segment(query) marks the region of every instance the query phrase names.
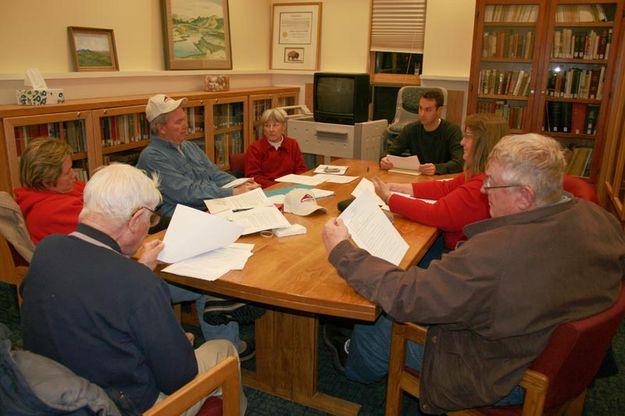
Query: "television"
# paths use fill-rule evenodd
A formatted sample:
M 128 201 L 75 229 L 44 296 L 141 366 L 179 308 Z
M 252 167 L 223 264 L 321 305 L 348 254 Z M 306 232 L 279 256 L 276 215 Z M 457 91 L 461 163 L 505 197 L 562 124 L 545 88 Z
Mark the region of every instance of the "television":
M 342 124 L 351 124 L 368 121 L 368 105 L 371 100 L 371 92 L 368 73 L 336 73 L 318 72 L 314 75 L 313 94 L 313 105 L 314 121 L 319 122 Z

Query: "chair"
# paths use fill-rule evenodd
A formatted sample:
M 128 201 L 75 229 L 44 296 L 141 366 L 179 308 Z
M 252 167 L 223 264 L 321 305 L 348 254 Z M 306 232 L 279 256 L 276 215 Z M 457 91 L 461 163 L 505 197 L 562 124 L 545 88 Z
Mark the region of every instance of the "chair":
M 238 178 L 244 177 L 245 173 L 245 153 L 232 153 L 229 157 L 229 170 L 232 175 Z
M 449 415 L 536 416 L 546 414 L 581 415 L 587 387 L 592 381 L 625 314 L 625 285 L 622 285 L 618 299 L 613 306 L 593 316 L 561 324 L 555 329 L 546 348 L 525 372 L 520 384 L 526 391 L 525 401 L 522 406 L 510 407 L 489 407 L 448 413 Z M 388 380 L 386 411 L 387 416 L 399 414 L 402 390 L 418 398 L 420 381 L 418 372 L 405 366 L 406 340 L 425 344 L 426 329 L 415 324 L 394 322 L 393 326 Z
M 599 200 L 595 190 L 594 185 L 579 177 L 566 174 L 564 176 L 563 186 L 564 190 L 570 193 L 574 196 L 583 199 L 593 202 L 599 205 Z
M 33 254 L 35 246 L 30 238 L 21 210 L 11 195 L 6 192 L 0 192 L 0 263 L 1 269 L 0 280 L 14 285 L 18 288 L 27 271 L 27 267 Z M 21 304 L 21 297 L 18 289 L 18 299 Z

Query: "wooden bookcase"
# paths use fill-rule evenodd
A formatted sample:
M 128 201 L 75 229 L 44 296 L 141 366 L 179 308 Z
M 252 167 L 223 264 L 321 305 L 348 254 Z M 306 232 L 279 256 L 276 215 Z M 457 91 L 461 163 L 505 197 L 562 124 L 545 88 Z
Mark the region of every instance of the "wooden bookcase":
M 149 142 L 149 128 L 144 112 L 149 95 L 135 96 L 75 100 L 60 104 L 41 106 L 0 105 L 0 190 L 11 192 L 16 187 L 20 186 L 19 175 L 19 158 L 29 139 L 41 136 L 53 136 L 68 142 L 75 151 L 73 155 L 74 165 L 81 179 L 86 180 L 97 167 L 114 161 L 135 164 L 139 153 Z M 253 97 L 259 96 L 268 97 L 272 106 L 285 105 L 281 102 L 298 102 L 299 87 L 264 87 L 259 88 L 234 89 L 218 92 L 206 92 L 202 91 L 170 94 L 173 98 L 188 97 L 188 102 L 184 105 L 188 120 L 188 140 L 192 140 L 205 150 L 209 158 L 222 169 L 228 169 L 228 155 L 233 152 L 243 152 L 252 139 L 249 107 Z
M 250 135 L 251 141 L 257 140 L 263 137 L 263 127 L 260 120 L 262 115 L 265 110 L 277 107 L 291 106 L 297 104 L 297 95 L 290 92 L 283 92 L 285 93 L 273 94 L 259 94 L 250 96 L 249 101 L 249 125 L 252 131 Z
M 610 104 L 610 91 L 614 81 L 617 45 L 622 36 L 623 0 L 590 1 L 570 0 L 477 0 L 472 61 L 469 87 L 468 112 L 496 112 L 508 119 L 513 132 L 542 132 L 559 140 L 566 150 L 568 160 L 567 173 L 587 177 L 593 182 L 598 177 Z

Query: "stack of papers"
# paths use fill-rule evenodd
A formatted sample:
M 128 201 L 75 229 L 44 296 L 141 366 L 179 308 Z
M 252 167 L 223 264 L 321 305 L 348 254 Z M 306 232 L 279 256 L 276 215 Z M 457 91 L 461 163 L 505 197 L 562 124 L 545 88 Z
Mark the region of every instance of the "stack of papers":
M 223 198 L 203 200 L 206 206 L 211 214 L 216 214 L 225 211 L 230 211 L 245 210 L 256 207 L 265 206 L 271 206 L 272 202 L 265 195 L 261 188 L 258 188 L 241 194 Z
M 179 262 L 171 265 L 163 269 L 163 271 L 179 275 L 193 277 L 210 281 L 214 281 L 231 270 L 243 270 L 248 258 L 252 256 L 253 244 L 248 244 L 234 243 L 229 246 L 217 249 Z
M 284 215 L 273 205 L 267 206 L 257 207 L 245 210 L 233 211 L 224 211 L 217 214 L 216 215 L 238 225 L 243 228 L 242 235 L 245 235 L 265 230 L 288 227 L 291 225 Z

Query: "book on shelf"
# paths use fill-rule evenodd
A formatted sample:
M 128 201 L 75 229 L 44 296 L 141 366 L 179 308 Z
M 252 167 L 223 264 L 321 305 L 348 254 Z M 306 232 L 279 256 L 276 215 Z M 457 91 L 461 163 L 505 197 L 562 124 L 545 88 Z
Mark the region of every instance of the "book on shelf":
M 586 109 L 587 105 L 584 103 L 580 103 L 576 102 L 572 103 L 571 118 L 571 133 L 576 134 L 583 134 L 585 131 L 585 127 Z
M 593 104 L 588 104 L 586 113 L 585 122 L 585 134 L 596 134 L 596 124 L 599 113 L 599 105 Z
M 561 117 L 560 121 L 561 123 L 558 130 L 565 133 L 570 133 L 571 131 L 572 106 L 572 102 L 561 102 Z
M 562 103 L 558 101 L 547 101 L 545 110 L 546 112 L 545 118 L 546 122 L 546 131 L 553 132 L 560 132 L 562 123 Z

